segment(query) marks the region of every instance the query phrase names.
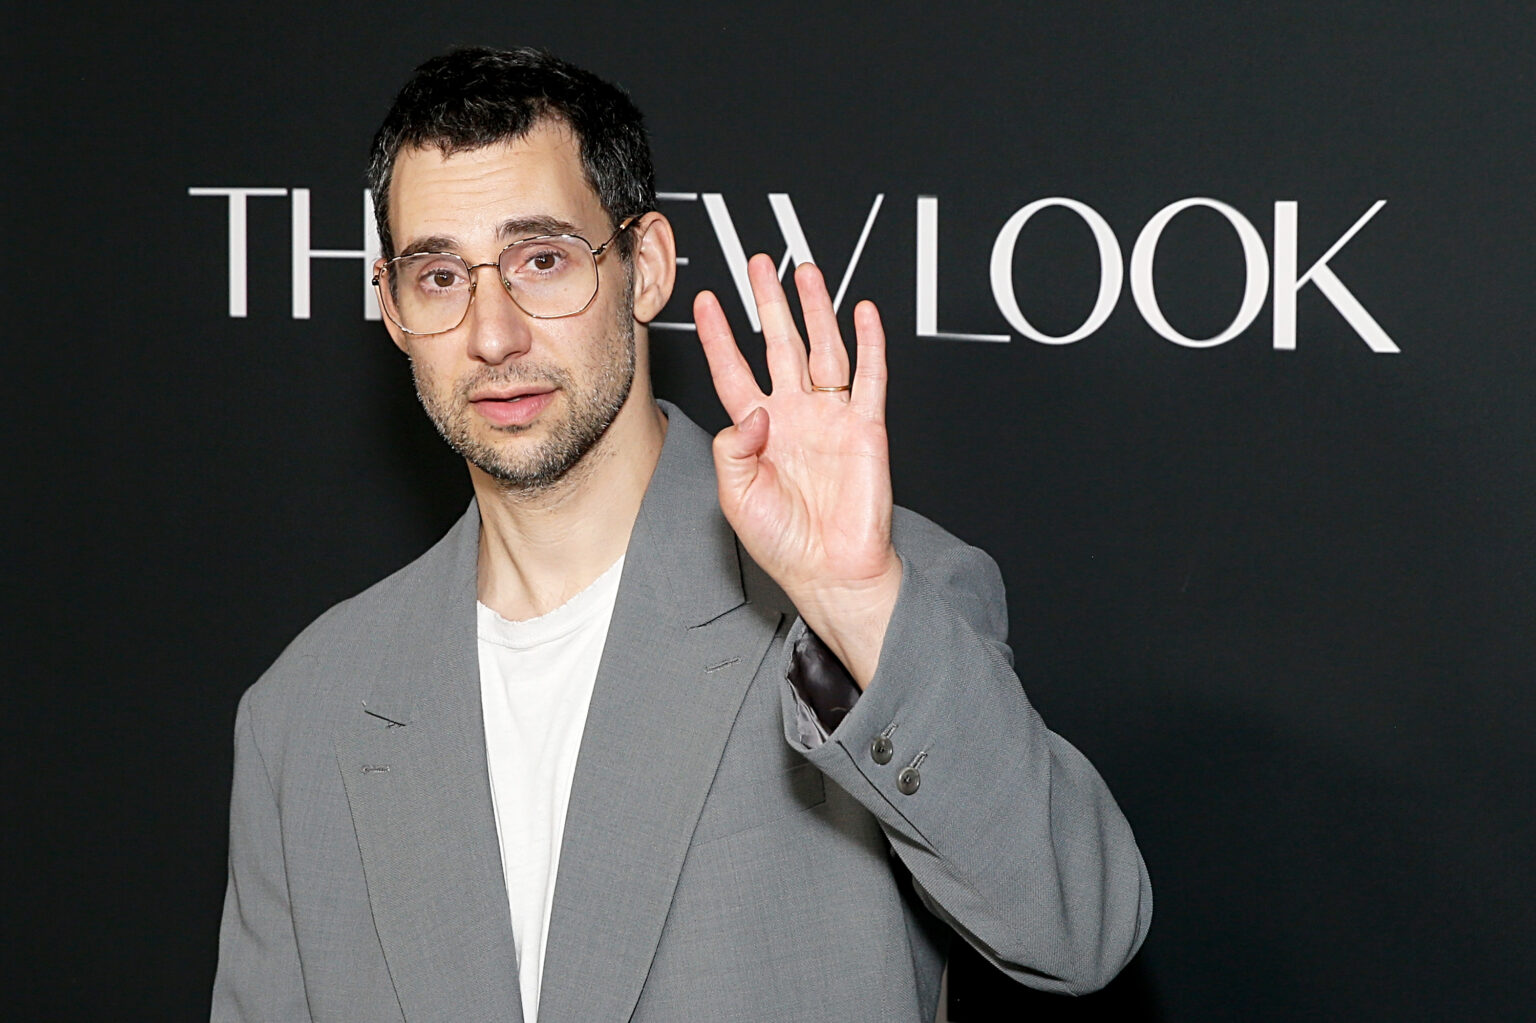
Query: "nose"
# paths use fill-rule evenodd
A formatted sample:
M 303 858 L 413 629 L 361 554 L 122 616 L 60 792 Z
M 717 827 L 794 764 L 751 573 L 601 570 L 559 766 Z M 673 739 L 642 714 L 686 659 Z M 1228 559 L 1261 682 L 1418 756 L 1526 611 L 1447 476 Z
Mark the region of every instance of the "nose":
M 477 277 L 476 290 L 461 328 L 467 331 L 466 343 L 469 357 L 490 365 L 498 365 L 525 353 L 530 349 L 532 341 L 531 318 L 518 307 L 502 285 L 498 264 L 479 264 L 469 269 L 472 275 L 487 269 L 490 274 Z

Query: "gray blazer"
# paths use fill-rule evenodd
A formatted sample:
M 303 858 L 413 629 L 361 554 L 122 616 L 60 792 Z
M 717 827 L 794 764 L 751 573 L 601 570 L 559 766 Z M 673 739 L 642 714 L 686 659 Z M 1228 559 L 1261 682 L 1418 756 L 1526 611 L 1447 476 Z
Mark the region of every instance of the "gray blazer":
M 1018 980 L 1047 990 L 1081 992 L 1105 984 L 1137 950 L 1151 918 L 1151 887 L 1128 825 L 1092 765 L 1040 721 L 1012 669 L 1000 576 L 988 557 L 900 508 L 893 529 L 905 576 L 874 683 L 826 743 L 807 748 L 786 674 L 789 645 L 803 627 L 785 596 L 742 551 L 718 508 L 709 436 L 669 405 L 670 430 L 632 536 L 579 755 L 559 862 L 540 1002 L 541 1023 L 933 1019 L 951 928 Z M 475 630 L 479 514 L 475 506 L 421 558 L 313 622 L 241 700 L 236 722 L 229 875 L 211 1017 L 215 1020 L 521 1021 L 518 976 L 487 773 Z M 896 776 L 922 752 L 919 788 L 904 795 Z M 870 746 L 886 732 L 895 755 L 878 764 Z

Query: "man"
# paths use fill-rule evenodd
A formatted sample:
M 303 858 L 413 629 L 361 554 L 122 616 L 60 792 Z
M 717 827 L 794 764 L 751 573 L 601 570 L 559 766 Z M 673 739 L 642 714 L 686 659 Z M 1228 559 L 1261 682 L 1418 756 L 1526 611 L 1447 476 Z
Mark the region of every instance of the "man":
M 463 50 L 426 62 L 404 88 L 376 138 L 370 175 L 385 255 L 375 277 L 391 337 L 410 359 L 422 405 L 471 473 L 476 500 L 449 534 L 416 562 L 316 620 L 246 695 L 237 714 L 230 871 L 212 1016 L 221 1020 L 931 1020 L 948 943 L 956 931 L 1015 978 L 1048 990 L 1080 992 L 1105 984 L 1139 947 L 1151 916 L 1150 886 L 1128 827 L 1092 766 L 1034 714 L 1010 665 L 1000 580 L 989 558 L 892 503 L 884 426 L 885 340 L 873 305 L 856 308 L 857 358 L 852 374 L 822 277 L 808 264 L 795 271 L 810 347 L 801 342 L 770 259 L 750 262 L 773 384 L 760 391 L 712 294 L 700 294 L 693 310 L 716 389 L 734 425 L 713 440 L 650 391 L 646 326 L 669 300 L 676 266 L 672 228 L 658 212 L 641 116 L 616 88 L 542 53 Z

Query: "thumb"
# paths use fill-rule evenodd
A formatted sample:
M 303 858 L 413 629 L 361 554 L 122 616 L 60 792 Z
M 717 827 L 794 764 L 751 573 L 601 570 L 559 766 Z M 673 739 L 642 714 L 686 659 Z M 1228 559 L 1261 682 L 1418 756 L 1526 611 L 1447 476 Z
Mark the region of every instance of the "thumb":
M 748 488 L 757 474 L 759 466 L 758 459 L 767 442 L 770 419 L 765 408 L 756 407 L 737 424 L 724 430 L 714 439 L 713 450 L 719 484 L 721 492 L 739 496 Z

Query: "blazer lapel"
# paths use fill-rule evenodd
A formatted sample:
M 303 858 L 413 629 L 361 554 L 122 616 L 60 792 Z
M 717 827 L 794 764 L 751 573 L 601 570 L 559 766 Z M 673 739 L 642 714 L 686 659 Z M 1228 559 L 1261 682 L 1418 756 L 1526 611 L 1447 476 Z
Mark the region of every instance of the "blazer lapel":
M 745 604 L 740 558 L 734 535 L 720 512 L 708 436 L 670 405 L 668 435 L 629 544 L 621 584 L 588 715 L 566 819 L 541 990 L 539 1023 L 589 1023 L 630 1018 L 650 967 L 692 834 L 743 696 L 781 621 L 781 614 Z
M 375 689 L 350 730 L 337 733 L 336 751 L 350 805 L 377 931 L 404 1015 L 411 1020 L 522 1020 L 518 973 L 486 764 L 475 626 L 476 573 L 479 530 L 478 508 L 473 506 L 434 551 L 408 570 L 417 572 L 393 629 L 381 625 L 390 642 L 381 653 Z

